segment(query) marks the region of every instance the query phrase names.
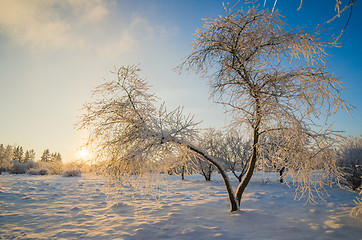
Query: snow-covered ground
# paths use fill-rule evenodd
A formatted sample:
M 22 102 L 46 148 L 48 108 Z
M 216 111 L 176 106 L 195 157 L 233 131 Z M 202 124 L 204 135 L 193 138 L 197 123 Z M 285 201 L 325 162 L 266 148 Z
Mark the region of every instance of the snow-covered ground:
M 356 239 L 362 239 L 362 219 L 350 218 L 347 211 L 354 206 L 353 200 L 357 194 L 336 188 L 328 189 L 327 201 L 318 205 L 305 205 L 303 201 L 294 201 L 294 190 L 277 182 L 275 175 L 264 176 L 257 174 L 249 185 L 245 196 L 242 201 L 242 210 L 233 214 L 228 211 L 229 205 L 223 183 L 218 175 L 213 175 L 214 180 L 206 183 L 201 176 L 186 176 L 186 181 L 181 181 L 180 176 L 170 176 L 168 183 L 169 188 L 167 197 L 158 201 L 134 199 L 133 201 L 117 200 L 109 200 L 104 192 L 105 185 L 97 176 L 87 175 L 81 177 L 67 178 L 59 176 L 39 176 L 2 174 L 0 178 L 0 239 L 196 239 L 200 240 L 223 239 Z

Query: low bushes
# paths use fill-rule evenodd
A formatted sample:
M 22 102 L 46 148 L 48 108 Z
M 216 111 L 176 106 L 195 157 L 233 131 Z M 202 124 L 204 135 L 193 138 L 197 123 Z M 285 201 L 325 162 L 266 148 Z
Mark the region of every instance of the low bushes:
M 340 151 L 340 157 L 338 163 L 341 173 L 341 183 L 354 191 L 359 189 L 362 185 L 362 136 L 356 137 L 351 137 L 347 138 L 346 142 Z
M 72 169 L 74 170 L 69 170 L 65 171 L 62 175 L 64 177 L 77 177 L 81 176 L 81 171 L 77 169 Z
M 47 169 L 30 169 L 25 173 L 32 175 L 47 175 L 49 174 Z
M 8 170 L 9 173 L 14 174 L 23 174 L 27 172 L 27 171 L 35 166 L 35 163 L 33 161 L 29 161 L 25 163 L 21 163 L 21 162 L 15 160 L 14 162 L 13 160 Z

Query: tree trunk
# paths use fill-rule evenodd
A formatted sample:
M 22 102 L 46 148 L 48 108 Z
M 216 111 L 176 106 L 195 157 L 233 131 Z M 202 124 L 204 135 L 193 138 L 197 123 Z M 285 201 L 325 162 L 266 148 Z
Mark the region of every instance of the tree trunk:
M 182 166 L 181 171 L 181 179 L 184 180 L 184 178 L 185 166 Z
M 280 179 L 280 183 L 283 183 L 283 173 L 285 169 L 285 167 L 281 167 L 283 168 L 280 170 L 279 169 Z
M 249 165 L 248 171 L 246 172 L 245 176 L 242 181 L 239 185 L 236 191 L 236 201 L 237 199 L 239 206 L 240 204 L 241 198 L 244 192 L 246 187 L 249 183 L 251 178 L 253 175 L 257 158 L 257 147 L 255 144 L 253 147 L 253 151 Z
M 241 180 L 242 182 L 242 176 L 244 175 L 241 174 L 237 177 L 240 184 Z
M 242 181 L 241 184 L 240 182 L 236 191 L 235 198 L 238 203 L 239 207 L 240 205 L 241 198 L 244 192 L 246 187 L 249 183 L 252 176 L 253 176 L 257 159 L 258 153 L 259 131 L 260 119 L 261 119 L 259 110 L 260 108 L 257 101 L 256 113 L 257 119 L 256 125 L 254 126 L 253 131 L 254 139 L 253 144 L 253 148 L 251 157 L 248 170 L 246 172 L 245 176 Z
M 235 198 L 233 190 L 228 176 L 227 173 L 220 162 L 210 155 L 201 149 L 198 148 L 190 144 L 185 145 L 184 143 L 180 141 L 175 141 L 178 143 L 184 145 L 191 150 L 201 155 L 202 156 L 216 167 L 219 171 L 220 172 L 224 182 L 228 195 L 230 203 L 230 211 L 233 212 L 239 210 L 239 205 Z

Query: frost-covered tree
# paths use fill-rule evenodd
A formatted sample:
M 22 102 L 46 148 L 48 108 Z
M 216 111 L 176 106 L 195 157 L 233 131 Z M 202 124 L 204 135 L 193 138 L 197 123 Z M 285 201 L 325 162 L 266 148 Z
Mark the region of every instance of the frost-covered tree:
M 20 146 L 16 146 L 15 148 L 14 146 L 13 155 L 13 159 L 14 161 L 18 161 L 20 164 L 23 160 L 23 153 L 24 155 L 23 148 Z
M 6 147 L 2 144 L 0 144 L 0 175 L 2 171 L 6 171 L 8 168 L 12 159 L 12 148 L 10 145 L 11 151 L 9 151 L 8 146 Z M 8 154 L 11 152 L 11 155 Z
M 44 171 L 43 170 L 50 174 L 55 174 L 57 175 L 62 173 L 63 169 L 63 165 L 61 155 L 60 153 L 51 153 L 49 149 L 45 149 L 42 155 L 40 160 L 37 165 L 37 169 L 34 170 L 36 171 L 40 170 Z
M 7 145 L 4 149 L 3 153 L 0 157 L 1 157 L 1 160 L 2 170 L 6 171 L 10 168 L 13 157 L 13 146 L 9 145 Z
M 225 169 L 231 171 L 236 178 L 240 181 L 246 172 L 248 164 L 250 157 L 250 143 L 244 140 L 240 133 L 235 131 L 224 133 L 220 130 L 216 130 L 213 128 L 209 128 L 204 131 L 200 138 L 198 146 L 200 147 L 224 164 Z
M 279 131 L 286 145 L 279 148 L 281 156 L 289 159 L 288 173 L 293 175 L 295 180 L 300 183 L 301 196 L 307 195 L 313 202 L 312 190 L 319 191 L 327 179 L 336 169 L 330 149 L 334 139 L 333 132 L 329 128 L 317 130 L 313 122 L 317 117 L 333 115 L 340 107 L 350 108 L 340 97 L 341 82 L 328 72 L 324 64 L 326 47 L 334 44 L 318 40 L 318 31 L 307 32 L 300 29 L 285 31 L 285 24 L 278 13 L 252 7 L 246 12 L 241 10 L 234 13 L 228 12 L 226 16 L 208 20 L 203 31 L 197 30 L 193 51 L 180 68 L 193 69 L 202 74 L 209 81 L 214 99 L 225 106 L 232 119 L 230 128 L 249 129 L 251 144 L 251 156 L 246 174 L 234 193 L 223 165 L 219 160 L 201 148 L 193 145 L 196 133 L 196 125 L 190 117 L 185 117 L 179 108 L 169 113 L 163 104 L 156 108 L 157 98 L 149 92 L 148 82 L 138 76 L 140 70 L 137 66 L 123 67 L 115 70 L 116 80 L 106 82 L 94 90 L 95 101 L 84 106 L 84 113 L 78 125 L 80 129 L 89 129 L 90 133 L 88 143 L 96 146 L 99 159 L 104 160 L 105 173 L 109 175 L 114 186 L 121 185 L 132 175 L 138 179 L 142 176 L 165 171 L 174 165 L 162 158 L 172 150 L 180 153 L 188 151 L 212 163 L 222 175 L 228 194 L 232 211 L 238 211 L 242 195 L 252 176 L 263 146 L 259 140 Z M 315 169 L 324 169 L 315 174 L 311 171 Z M 146 180 L 145 184 L 151 183 Z
M 261 140 L 260 145 L 263 145 L 262 151 L 259 154 L 260 161 L 259 166 L 261 169 L 269 171 L 275 171 L 279 173 L 279 180 L 282 184 L 284 181 L 284 172 L 286 169 L 291 154 L 286 150 L 287 148 L 285 143 L 289 141 L 289 138 L 295 139 L 299 136 L 286 136 L 283 131 L 279 130 L 280 131 L 275 131 L 271 134 L 265 135 Z M 287 155 L 288 157 L 284 156 Z
M 347 186 L 353 190 L 357 190 L 358 188 L 362 186 L 362 136 L 354 137 L 351 136 L 346 139 L 340 150 L 339 155 L 338 165 L 341 170 L 341 175 L 342 179 L 341 183 Z
M 18 174 L 24 174 L 28 169 L 33 167 L 34 166 L 34 162 L 29 159 L 27 154 L 24 157 L 24 152 L 22 147 L 20 146 L 15 146 L 13 147 L 8 145 L 8 146 L 5 150 L 5 157 L 7 164 L 6 169 L 9 173 Z M 26 151 L 26 154 L 30 152 Z
M 220 161 L 221 146 L 220 143 L 222 136 L 222 135 L 221 131 L 217 131 L 213 128 L 208 128 L 203 131 L 197 145 L 201 148 Z M 205 177 L 205 180 L 210 181 L 211 179 L 211 175 L 215 169 L 214 165 L 208 161 L 202 158 L 198 157 L 196 157 L 194 161 L 192 161 L 196 164 L 196 169 L 199 173 Z
M 221 142 L 221 149 L 222 151 L 221 158 L 225 165 L 227 169 L 231 171 L 240 183 L 247 170 L 251 153 L 251 146 L 250 141 L 244 140 L 242 134 L 236 131 L 231 131 L 224 135 Z
M 278 131 L 283 132 L 286 146 L 278 148 L 290 159 L 290 174 L 294 174 L 296 180 L 303 184 L 301 188 L 303 197 L 307 192 L 309 197 L 312 190 L 319 191 L 324 182 L 322 177 L 328 177 L 336 168 L 329 150 L 336 136 L 329 127 L 316 126 L 314 121 L 321 117 L 331 117 L 340 107 L 349 110 L 350 106 L 341 99 L 342 82 L 326 70 L 326 48 L 335 45 L 333 42 L 321 41 L 318 36 L 320 31 L 308 31 L 298 28 L 289 30 L 277 11 L 259 10 L 257 6 L 252 5 L 247 11 L 240 10 L 235 12 L 227 11 L 225 16 L 207 19 L 203 29 L 196 30 L 192 51 L 177 70 L 182 71 L 193 70 L 208 81 L 211 91 L 211 95 L 216 102 L 224 105 L 227 112 L 231 118 L 230 128 L 243 129 L 247 130 L 252 143 L 251 156 L 248 169 L 242 181 L 238 186 L 235 197 L 239 204 L 243 193 L 251 178 L 263 147 L 260 140 L 269 134 L 273 134 Z M 312 171 L 320 159 L 324 160 L 318 163 L 322 176 L 313 175 Z
M 116 76 L 115 80 L 107 81 L 95 89 L 93 93 L 94 101 L 84 105 L 83 113 L 77 125 L 79 129 L 88 129 L 89 133 L 88 145 L 92 145 L 97 154 L 97 158 L 101 161 L 104 168 L 104 173 L 109 176 L 110 183 L 118 189 L 128 183 L 133 189 L 132 180 L 137 180 L 137 184 L 142 183 L 143 188 L 152 187 L 154 183 L 147 177 L 152 177 L 157 173 L 164 173 L 176 166 L 184 165 L 185 161 L 196 156 L 200 157 L 214 165 L 222 175 L 228 194 L 232 211 L 236 211 L 238 207 L 228 176 L 220 161 L 199 147 L 192 144 L 195 140 L 197 135 L 197 124 L 193 122 L 192 117 L 182 115 L 182 109 L 178 108 L 168 112 L 163 104 L 156 108 L 157 98 L 150 92 L 148 82 L 139 76 L 140 69 L 137 65 L 118 68 L 113 72 Z M 170 153 L 182 155 L 170 160 Z
M 27 150 L 25 153 L 22 163 L 25 163 L 30 161 L 34 161 L 35 159 L 35 151 L 31 149 L 32 150 Z
M 52 153 L 50 156 L 50 161 L 53 162 L 59 163 L 62 162 L 62 158 L 60 153 Z
M 43 162 L 50 162 L 51 158 L 51 155 L 49 149 L 45 149 L 41 157 L 40 161 Z
M 84 106 L 85 113 L 81 118 L 79 124 L 79 128 L 90 128 L 89 143 L 96 147 L 98 159 L 104 160 L 106 172 L 112 179 L 117 179 L 122 176 L 131 174 L 138 175 L 144 173 L 166 171 L 174 167 L 165 162 L 164 154 L 169 154 L 170 151 L 177 151 L 177 145 L 167 144 L 173 139 L 184 141 L 194 138 L 195 131 L 194 129 L 195 125 L 189 117 L 184 118 L 181 109 L 177 109 L 171 112 L 167 111 L 163 104 L 158 109 L 155 105 L 158 99 L 153 94 L 149 93 L 149 86 L 146 80 L 139 77 L 140 69 L 136 66 L 130 66 L 126 67 L 122 67 L 113 72 L 118 77 L 115 80 L 106 82 L 95 89 L 93 95 L 95 101 Z
M 195 171 L 199 173 L 204 177 L 206 181 L 211 181 L 211 176 L 215 169 L 214 165 L 210 162 L 199 156 L 193 156 L 195 157 L 191 157 L 191 161 L 194 166 Z
M 4 172 L 6 168 L 3 166 L 5 165 L 4 162 L 5 164 L 4 158 L 5 148 L 3 144 L 0 144 L 0 175 L 3 170 Z

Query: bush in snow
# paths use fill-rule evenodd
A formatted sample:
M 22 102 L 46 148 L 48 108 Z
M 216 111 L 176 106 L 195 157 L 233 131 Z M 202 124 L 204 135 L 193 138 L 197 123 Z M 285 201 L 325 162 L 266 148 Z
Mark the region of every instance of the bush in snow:
M 348 137 L 344 145 L 341 149 L 339 158 L 338 165 L 341 171 L 341 183 L 347 186 L 353 190 L 357 190 L 362 184 L 362 136 L 356 137 L 358 138 L 352 137 Z
M 44 162 L 41 161 L 37 162 L 37 169 L 41 170 L 42 169 L 46 170 L 48 174 L 54 175 L 58 175 L 62 174 L 63 170 L 63 166 L 62 162 Z
M 64 163 L 63 168 L 63 172 L 76 169 L 82 172 L 83 173 L 97 173 L 101 170 L 99 169 L 102 167 L 92 161 L 91 160 L 87 161 L 79 159 L 71 162 Z
M 27 170 L 28 170 L 33 167 L 34 167 L 35 163 L 33 161 L 29 161 L 25 163 L 22 163 L 16 160 L 14 160 L 8 171 L 9 173 L 14 174 L 25 174 Z
M 26 173 L 32 175 L 48 175 L 48 170 L 46 169 L 41 169 L 31 168 L 33 169 L 29 169 Z
M 64 177 L 80 177 L 81 175 L 81 171 L 77 169 L 72 169 L 74 170 L 69 170 L 65 171 L 62 175 Z

